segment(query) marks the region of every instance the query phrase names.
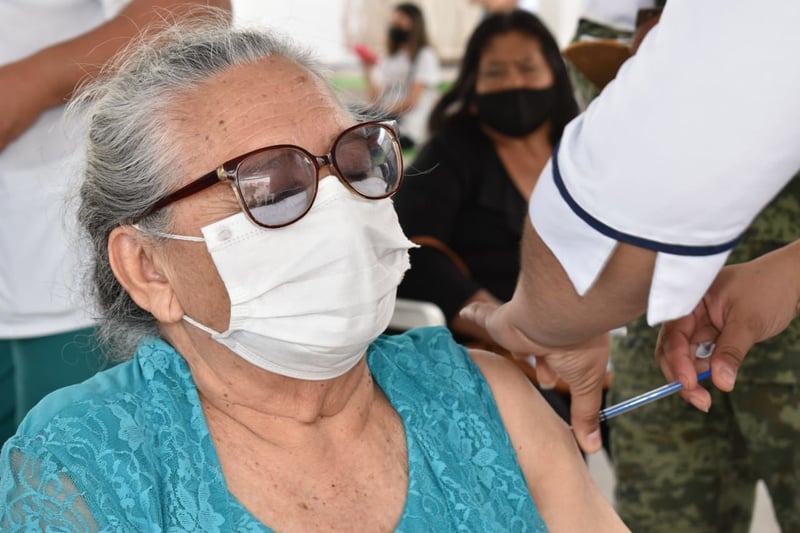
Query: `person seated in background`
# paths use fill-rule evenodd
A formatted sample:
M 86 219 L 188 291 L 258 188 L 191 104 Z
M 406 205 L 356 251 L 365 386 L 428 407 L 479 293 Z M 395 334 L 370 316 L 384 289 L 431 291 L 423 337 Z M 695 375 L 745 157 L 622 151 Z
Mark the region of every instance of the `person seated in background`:
M 104 314 L 103 331 L 114 337 L 117 357 L 129 359 L 81 384 L 52 393 L 31 411 L 0 455 L 0 529 L 15 530 L 36 524 L 58 530 L 115 531 L 261 530 L 432 531 L 625 531 L 624 526 L 592 481 L 567 427 L 555 416 L 521 372 L 505 358 L 458 346 L 445 328 L 420 329 L 398 336 L 382 336 L 393 310 L 397 285 L 408 267 L 409 240 L 403 234 L 390 198 L 402 180 L 400 145 L 389 123 L 356 123 L 312 64 L 290 41 L 268 33 L 197 23 L 170 27 L 130 51 L 73 105 L 90 117 L 85 176 L 80 191 L 79 222 L 90 240 L 96 296 Z M 267 203 L 256 197 L 255 188 L 266 191 Z
M 406 2 L 395 5 L 390 16 L 387 38 L 388 56 L 381 57 L 374 65 L 369 55 L 361 54 L 362 63 L 368 84 L 368 94 L 370 101 L 370 113 L 398 120 L 403 148 L 408 150 L 426 139 L 426 125 L 430 112 L 438 97 L 438 86 L 441 77 L 439 60 L 436 53 L 429 43 L 423 11 L 415 4 Z
M 537 16 L 521 9 L 487 16 L 470 35 L 455 83 L 438 101 L 430 117 L 431 139 L 421 148 L 405 179 L 404 187 L 395 198 L 395 206 L 404 232 L 421 247 L 411 251 L 411 268 L 398 289 L 400 297 L 433 302 L 441 308 L 458 341 L 481 344 L 499 350 L 485 331 L 458 317 L 460 308 L 474 301 L 502 302 L 511 299 L 519 272 L 519 249 L 529 196 L 565 125 L 579 112 L 556 40 Z M 564 390 L 543 392 L 561 416 L 568 417 L 569 394 Z M 518 362 L 533 378 L 534 372 L 525 359 Z M 552 384 L 541 384 L 548 390 Z

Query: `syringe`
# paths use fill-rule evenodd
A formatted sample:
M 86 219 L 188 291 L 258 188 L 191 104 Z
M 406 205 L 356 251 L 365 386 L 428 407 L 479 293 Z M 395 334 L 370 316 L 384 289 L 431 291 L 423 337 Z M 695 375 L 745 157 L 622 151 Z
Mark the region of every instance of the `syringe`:
M 675 393 L 681 390 L 683 386 L 680 382 L 673 382 L 647 392 L 609 407 L 600 411 L 600 421 L 602 422 L 629 411 Z M 698 382 L 711 377 L 711 369 L 697 375 Z

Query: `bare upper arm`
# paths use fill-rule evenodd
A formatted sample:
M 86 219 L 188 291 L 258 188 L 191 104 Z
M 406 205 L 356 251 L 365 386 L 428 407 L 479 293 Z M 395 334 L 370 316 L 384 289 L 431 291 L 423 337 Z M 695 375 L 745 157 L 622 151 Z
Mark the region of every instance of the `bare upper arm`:
M 493 392 L 502 418 L 515 448 L 532 496 L 549 529 L 554 532 L 593 531 L 597 532 L 628 531 L 600 492 L 590 475 L 568 426 L 561 420 L 533 386 L 526 376 L 508 359 L 483 350 L 470 350 L 470 354 L 483 373 Z

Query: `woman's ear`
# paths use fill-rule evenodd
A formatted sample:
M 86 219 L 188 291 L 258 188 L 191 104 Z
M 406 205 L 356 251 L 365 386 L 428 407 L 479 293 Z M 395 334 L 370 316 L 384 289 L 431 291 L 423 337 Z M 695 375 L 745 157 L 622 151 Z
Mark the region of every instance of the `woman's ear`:
M 138 305 L 149 312 L 160 322 L 164 324 L 178 322 L 183 318 L 184 311 L 164 270 L 163 259 L 152 246 L 149 246 L 139 231 L 131 225 L 117 227 L 111 232 L 108 242 L 108 250 L 110 265 L 117 279 L 125 290 Z

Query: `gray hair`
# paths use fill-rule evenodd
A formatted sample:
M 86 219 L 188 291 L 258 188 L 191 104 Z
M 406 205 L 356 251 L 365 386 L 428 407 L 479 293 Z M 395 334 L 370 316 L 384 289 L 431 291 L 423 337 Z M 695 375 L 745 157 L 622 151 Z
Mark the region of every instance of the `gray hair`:
M 286 57 L 322 79 L 320 71 L 306 50 L 271 31 L 231 29 L 226 15 L 210 11 L 205 17 L 193 17 L 150 33 L 118 57 L 105 73 L 90 85 L 84 88 L 70 105 L 70 112 L 88 112 L 89 122 L 84 179 L 79 191 L 78 221 L 89 242 L 91 257 L 89 285 L 102 317 L 98 335 L 115 359 L 130 358 L 143 336 L 158 335 L 158 323 L 152 315 L 138 306 L 117 281 L 109 263 L 108 238 L 114 228 L 137 220 L 162 197 L 177 188 L 182 175 L 180 151 L 171 137 L 168 124 L 182 95 L 222 71 L 275 55 Z M 140 225 L 149 233 L 170 231 L 170 209 L 166 208 L 140 221 Z

